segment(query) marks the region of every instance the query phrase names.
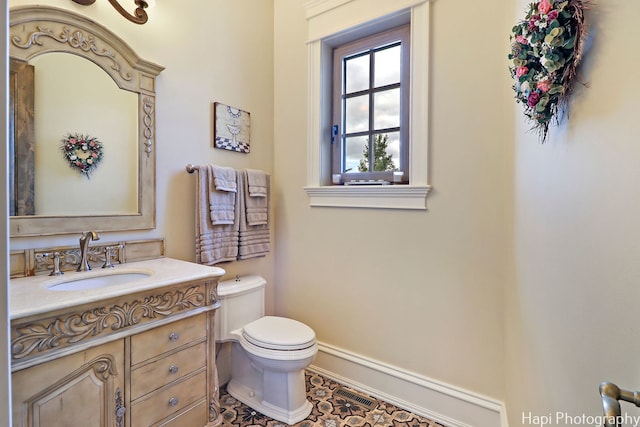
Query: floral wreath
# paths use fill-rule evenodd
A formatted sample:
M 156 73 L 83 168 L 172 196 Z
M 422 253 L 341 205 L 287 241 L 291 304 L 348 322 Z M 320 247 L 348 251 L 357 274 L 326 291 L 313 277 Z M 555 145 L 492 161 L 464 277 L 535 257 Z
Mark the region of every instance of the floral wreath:
M 97 138 L 86 135 L 76 133 L 70 134 L 63 138 L 61 149 L 70 166 L 77 169 L 88 178 L 91 173 L 96 167 L 103 157 L 103 144 Z
M 576 79 L 577 68 L 582 56 L 582 48 L 585 35 L 584 18 L 585 2 L 581 0 L 537 0 L 530 4 L 525 18 L 512 28 L 511 43 L 511 52 L 508 57 L 512 62 L 510 72 L 515 82 L 513 86 L 516 101 L 523 104 L 525 116 L 533 123 L 533 129 L 537 131 L 543 144 L 546 140 L 550 123 L 559 124 L 559 115 L 564 114 Z

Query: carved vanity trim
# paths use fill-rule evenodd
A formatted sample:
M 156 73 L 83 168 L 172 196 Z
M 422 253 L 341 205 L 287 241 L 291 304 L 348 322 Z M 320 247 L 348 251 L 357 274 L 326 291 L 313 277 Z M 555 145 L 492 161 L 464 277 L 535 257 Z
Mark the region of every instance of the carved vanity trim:
M 93 341 L 101 337 L 111 337 L 115 332 L 129 329 L 188 311 L 191 316 L 197 314 L 204 310 L 193 310 L 199 308 L 207 310 L 218 308 L 217 301 L 212 301 L 207 297 L 208 289 L 212 287 L 211 280 L 185 284 L 175 287 L 131 295 L 126 297 L 103 301 L 96 305 L 86 305 L 57 314 L 47 313 L 45 317 L 26 318 L 11 323 L 11 353 L 14 368 L 22 368 L 28 364 L 40 363 L 28 361 L 82 342 Z

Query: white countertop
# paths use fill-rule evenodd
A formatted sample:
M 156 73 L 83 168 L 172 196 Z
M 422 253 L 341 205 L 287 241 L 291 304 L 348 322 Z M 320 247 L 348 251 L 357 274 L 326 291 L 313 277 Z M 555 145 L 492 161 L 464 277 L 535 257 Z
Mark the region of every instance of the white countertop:
M 188 281 L 210 278 L 218 278 L 225 274 L 225 269 L 168 258 L 157 259 L 120 264 L 111 269 L 96 268 L 86 272 L 66 272 L 61 276 L 53 276 L 43 275 L 20 278 L 10 280 L 10 320 L 17 319 L 37 314 L 102 300 Z M 46 287 L 59 283 L 105 275 L 128 273 L 147 273 L 150 276 L 137 279 L 130 283 L 116 284 L 96 289 L 78 290 L 51 290 Z

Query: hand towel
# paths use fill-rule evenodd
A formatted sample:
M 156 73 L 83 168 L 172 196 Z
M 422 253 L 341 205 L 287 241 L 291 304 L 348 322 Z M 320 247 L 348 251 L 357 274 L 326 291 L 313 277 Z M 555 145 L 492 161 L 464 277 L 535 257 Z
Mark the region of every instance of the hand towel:
M 270 250 L 270 238 L 269 219 L 267 215 L 262 223 L 255 225 L 250 224 L 248 220 L 248 212 L 245 205 L 249 200 L 261 199 L 265 203 L 264 210 L 268 213 L 270 188 L 269 181 L 269 176 L 265 174 L 265 197 L 252 197 L 248 195 L 248 190 L 247 173 L 244 171 L 237 174 L 239 192 L 244 193 L 238 196 L 240 207 L 238 254 L 238 260 L 265 256 Z
M 239 212 L 236 210 L 233 224 L 214 225 L 211 221 L 210 216 L 209 195 L 210 191 L 209 178 L 209 166 L 201 166 L 197 168 L 197 173 L 195 207 L 195 228 L 196 262 L 202 264 L 209 265 L 213 265 L 220 262 L 237 260 L 238 253 Z M 236 195 L 238 193 L 230 193 Z
M 252 197 L 267 197 L 267 175 L 264 171 L 260 170 L 252 169 L 246 169 L 247 180 L 249 196 Z
M 235 192 L 237 191 L 236 172 L 234 168 L 228 167 L 217 166 L 213 165 L 213 175 L 215 188 L 219 191 Z
M 269 204 L 268 195 L 268 175 L 263 171 L 252 169 L 247 169 L 244 171 L 245 179 L 245 195 L 244 199 L 247 223 L 252 226 L 268 224 L 268 208 Z
M 211 219 L 212 225 L 230 224 L 234 223 L 235 216 L 236 186 L 235 170 L 231 168 L 225 168 L 213 165 L 208 165 L 207 169 L 209 192 L 209 202 Z

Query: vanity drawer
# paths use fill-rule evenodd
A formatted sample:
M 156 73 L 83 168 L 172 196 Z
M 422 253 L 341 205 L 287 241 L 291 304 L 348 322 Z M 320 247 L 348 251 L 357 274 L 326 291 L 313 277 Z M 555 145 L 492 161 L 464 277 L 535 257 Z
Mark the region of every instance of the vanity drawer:
M 196 316 L 188 318 L 172 323 L 135 335 L 131 339 L 131 365 L 133 366 L 139 363 L 197 340 L 206 337 L 207 332 L 206 323 L 206 314 L 201 314 Z
M 198 426 L 202 426 L 206 424 L 208 419 L 208 406 L 206 400 L 204 399 L 192 407 L 187 409 L 183 412 L 161 422 L 153 427 L 179 427 Z
M 179 381 L 164 389 L 159 390 L 145 399 L 141 399 L 132 405 L 131 412 L 132 427 L 148 427 L 159 421 L 168 417 L 172 414 L 177 413 L 201 399 L 206 399 L 206 372 L 203 368 L 201 372 L 184 380 Z
M 132 401 L 165 385 L 199 369 L 206 366 L 206 342 L 202 343 L 192 346 L 149 363 L 141 366 L 132 371 L 131 382 L 131 393 Z

